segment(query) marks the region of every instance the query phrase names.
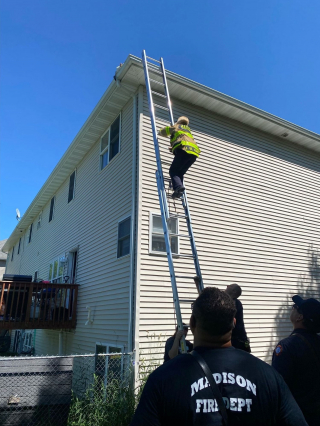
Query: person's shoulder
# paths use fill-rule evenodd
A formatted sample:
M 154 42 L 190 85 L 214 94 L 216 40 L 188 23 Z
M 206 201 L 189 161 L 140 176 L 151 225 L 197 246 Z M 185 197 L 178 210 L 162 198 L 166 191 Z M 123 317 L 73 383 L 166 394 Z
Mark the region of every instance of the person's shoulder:
M 169 360 L 157 368 L 152 374 L 154 378 L 159 376 L 165 378 L 167 374 L 171 376 L 173 372 L 179 374 L 179 372 L 184 371 L 185 368 L 190 366 L 192 362 L 192 357 L 188 354 L 180 354 L 173 358 L 174 359 Z
M 301 340 L 296 334 L 292 334 L 287 337 L 279 341 L 277 345 L 274 350 L 274 354 L 279 357 L 282 353 L 286 352 L 289 352 L 296 349 L 297 347 L 301 346 Z
M 242 302 L 237 298 L 235 299 L 233 300 L 235 300 L 235 304 L 237 309 L 242 308 Z

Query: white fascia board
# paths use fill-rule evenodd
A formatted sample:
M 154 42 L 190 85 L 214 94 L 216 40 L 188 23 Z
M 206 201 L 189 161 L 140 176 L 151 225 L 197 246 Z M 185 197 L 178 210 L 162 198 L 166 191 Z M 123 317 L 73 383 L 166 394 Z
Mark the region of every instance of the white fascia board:
M 24 232 L 42 210 L 47 203 L 54 195 L 64 181 L 77 166 L 94 144 L 100 136 L 92 136 L 90 130 L 98 128 L 93 124 L 97 121 L 102 121 L 99 117 L 100 113 L 104 118 L 103 122 L 110 121 L 110 124 L 120 110 L 136 91 L 138 86 L 124 85 L 118 84 L 114 78 L 111 83 L 94 109 L 50 175 L 20 220 L 3 247 L 2 251 L 8 253 L 13 245 L 15 245 L 18 240 Z M 131 63 L 129 56 L 121 69 L 123 76 L 129 68 Z M 108 100 L 112 98 L 110 105 L 117 111 L 111 113 L 103 109 L 109 105 Z M 119 99 L 119 103 L 115 104 L 113 99 L 116 95 Z

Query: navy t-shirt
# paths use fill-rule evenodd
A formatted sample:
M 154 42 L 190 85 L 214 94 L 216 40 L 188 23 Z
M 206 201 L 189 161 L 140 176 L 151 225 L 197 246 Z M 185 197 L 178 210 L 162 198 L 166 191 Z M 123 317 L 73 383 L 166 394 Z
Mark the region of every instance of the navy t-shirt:
M 232 340 L 239 340 L 244 342 L 247 341 L 247 336 L 244 324 L 243 315 L 243 307 L 241 302 L 238 299 L 234 299 L 235 303 L 236 309 L 237 310 L 235 318 L 236 318 L 236 323 L 235 327 L 232 332 Z
M 320 426 L 320 337 L 316 334 L 304 329 L 295 329 L 290 336 L 280 341 L 274 352 L 272 362 L 273 367 L 280 373 L 286 382 L 301 409 L 304 414 L 309 426 Z M 304 341 L 306 338 L 309 344 Z M 303 336 L 303 340 L 299 335 Z
M 196 349 L 203 357 L 209 366 L 221 392 L 228 412 L 229 426 L 269 426 L 273 425 L 290 426 L 308 426 L 302 413 L 281 376 L 270 366 L 246 352 L 231 347 L 227 348 L 210 349 L 197 347 Z M 182 425 L 186 426 L 199 425 L 222 426 L 222 418 L 217 409 L 217 404 L 206 378 L 196 360 L 190 354 L 182 354 L 165 363 L 154 371 L 147 380 L 141 399 L 130 426 L 173 426 Z
M 175 336 L 173 336 L 167 339 L 165 347 L 164 362 L 166 362 L 170 360 L 169 353 L 173 345 L 175 338 Z M 193 345 L 190 341 L 186 340 L 185 339 L 186 344 L 186 348 L 188 353 L 192 351 L 193 349 Z M 178 353 L 181 354 L 181 349 L 179 345 L 179 348 Z

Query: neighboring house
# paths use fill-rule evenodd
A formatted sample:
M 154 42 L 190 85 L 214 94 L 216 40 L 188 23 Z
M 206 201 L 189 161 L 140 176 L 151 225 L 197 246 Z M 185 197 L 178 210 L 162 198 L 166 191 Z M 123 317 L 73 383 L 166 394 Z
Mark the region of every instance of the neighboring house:
M 34 338 L 36 354 L 105 352 L 115 350 L 136 351 L 147 356 L 152 350 L 160 359 L 163 355 L 165 338 L 174 333 L 175 321 L 168 267 L 159 217 L 159 207 L 155 176 L 156 165 L 142 63 L 138 57 L 129 56 L 121 68 L 117 69 L 115 78 L 33 201 L 4 246 L 8 256 L 7 273 L 28 274 L 57 283 L 64 282 L 66 276 L 79 285 L 77 327 L 72 331 L 37 330 Z M 289 314 L 290 296 L 298 292 L 320 297 L 318 261 L 319 236 L 318 231 L 320 171 L 320 135 L 314 133 L 169 71 L 167 75 L 175 118 L 186 114 L 202 154 L 185 178 L 196 243 L 205 286 L 217 286 L 222 289 L 234 281 L 241 285 L 246 327 L 254 354 L 268 361 L 276 342 L 290 332 Z M 172 243 L 176 252 L 177 273 L 194 276 L 194 268 L 178 254 L 187 253 L 188 245 L 178 235 L 186 232 L 183 222 L 177 218 L 172 227 Z M 196 298 L 194 285 L 191 280 L 180 287 L 180 294 L 187 298 Z M 161 139 L 163 158 L 170 162 L 172 157 L 167 148 L 169 142 Z M 189 305 L 183 305 L 183 320 L 187 323 L 191 312 Z M 160 111 L 159 127 L 167 121 L 166 111 Z
M 0 280 L 2 279 L 3 275 L 5 272 L 6 267 L 7 255 L 6 253 L 2 252 L 2 249 L 7 240 L 6 239 L 1 241 L 0 242 Z

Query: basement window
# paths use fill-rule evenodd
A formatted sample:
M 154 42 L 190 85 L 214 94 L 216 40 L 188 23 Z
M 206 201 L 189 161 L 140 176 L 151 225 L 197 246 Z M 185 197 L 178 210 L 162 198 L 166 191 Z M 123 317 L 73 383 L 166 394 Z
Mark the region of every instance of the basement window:
M 113 379 L 121 380 L 123 373 L 123 364 L 124 358 L 123 354 L 124 350 L 123 346 L 119 346 L 106 343 L 100 343 L 100 342 L 96 344 L 95 370 L 95 374 L 99 381 L 105 385 L 107 384 L 108 379 L 112 380 Z
M 150 217 L 150 230 L 151 228 L 150 237 L 150 245 L 149 249 L 150 253 L 166 253 L 166 248 L 164 235 L 161 215 L 151 214 Z M 173 254 L 179 254 L 178 228 L 178 218 L 171 218 L 168 222 L 169 234 L 171 249 Z
M 100 143 L 100 171 L 119 153 L 120 149 L 120 127 L 121 125 L 120 114 L 107 130 L 102 137 Z

